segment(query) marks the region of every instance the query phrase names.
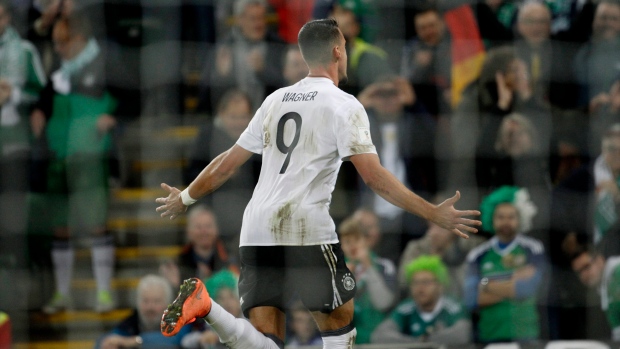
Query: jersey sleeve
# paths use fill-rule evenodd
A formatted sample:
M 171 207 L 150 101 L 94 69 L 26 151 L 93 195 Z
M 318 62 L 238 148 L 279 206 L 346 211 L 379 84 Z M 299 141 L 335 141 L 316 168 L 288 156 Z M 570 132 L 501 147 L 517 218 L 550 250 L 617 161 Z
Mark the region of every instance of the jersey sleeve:
M 368 153 L 377 154 L 376 149 L 372 141 L 370 130 L 370 126 L 367 114 L 363 107 L 359 102 L 355 100 L 344 104 L 337 112 L 337 120 L 335 132 L 337 140 L 338 153 L 341 159 L 346 160 L 353 155 Z
M 241 135 L 237 141 L 237 144 L 243 148 L 251 152 L 258 154 L 262 154 L 263 148 L 263 131 L 264 109 L 267 102 L 265 102 L 256 112 L 254 116 L 250 122 L 248 126 Z

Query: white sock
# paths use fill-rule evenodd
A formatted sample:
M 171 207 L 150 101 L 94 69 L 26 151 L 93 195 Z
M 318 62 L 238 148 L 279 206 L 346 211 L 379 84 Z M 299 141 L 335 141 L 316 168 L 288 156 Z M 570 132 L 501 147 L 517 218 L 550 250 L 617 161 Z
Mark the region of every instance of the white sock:
M 321 334 L 323 342 L 323 349 L 352 349 L 355 342 L 356 335 L 357 333 L 355 327 L 351 324 L 338 330 L 327 332 L 322 332 Z
M 51 252 L 54 269 L 54 273 L 56 284 L 56 291 L 66 297 L 69 293 L 74 263 L 74 250 L 68 241 L 55 241 Z
M 283 348 L 283 344 L 279 345 L 271 338 L 266 337 L 265 335 L 254 328 L 250 322 L 244 319 L 237 318 L 233 316 L 212 300 L 212 307 L 210 313 L 204 318 L 207 322 L 219 336 L 221 342 L 228 346 L 226 347 L 237 349 L 279 349 Z
M 111 237 L 106 236 L 104 237 L 96 237 L 93 239 L 92 254 L 92 265 L 93 271 L 96 281 L 98 292 L 105 291 L 110 291 L 110 288 L 113 271 L 115 256 L 115 249 Z

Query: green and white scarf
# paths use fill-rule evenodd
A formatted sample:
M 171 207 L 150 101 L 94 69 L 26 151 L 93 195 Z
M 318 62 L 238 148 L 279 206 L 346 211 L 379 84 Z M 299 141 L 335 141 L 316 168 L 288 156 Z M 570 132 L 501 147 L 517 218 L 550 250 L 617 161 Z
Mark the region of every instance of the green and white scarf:
M 26 59 L 25 52 L 22 47 L 22 41 L 19 35 L 15 29 L 11 27 L 7 27 L 4 33 L 0 37 L 0 78 L 7 79 L 14 86 L 20 87 L 24 84 L 27 71 L 26 70 Z
M 77 56 L 70 60 L 65 60 L 61 62 L 61 68 L 51 75 L 55 91 L 62 94 L 69 94 L 71 91 L 71 85 L 70 83 L 71 77 L 77 74 L 86 66 L 94 60 L 100 52 L 100 48 L 95 39 L 89 39 L 89 40 L 85 47 Z

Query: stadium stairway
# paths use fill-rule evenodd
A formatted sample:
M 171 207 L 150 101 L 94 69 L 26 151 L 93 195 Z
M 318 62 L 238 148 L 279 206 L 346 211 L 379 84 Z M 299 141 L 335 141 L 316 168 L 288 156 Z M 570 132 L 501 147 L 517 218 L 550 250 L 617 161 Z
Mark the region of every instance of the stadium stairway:
M 88 241 L 79 241 L 76 251 L 75 269 L 71 287 L 73 305 L 71 310 L 52 315 L 45 315 L 39 310 L 54 293 L 53 274 L 49 265 L 30 268 L 22 268 L 9 258 L 0 259 L 0 283 L 8 282 L 8 287 L 0 287 L 0 309 L 6 309 L 12 319 L 15 348 L 19 349 L 92 348 L 97 338 L 128 316 L 135 305 L 135 290 L 140 278 L 149 273 L 157 273 L 159 264 L 164 259 L 176 257 L 184 242 L 185 216 L 174 220 L 162 219 L 155 211 L 155 198 L 166 195 L 158 184 L 164 182 L 181 187 L 181 171 L 190 146 L 198 131 L 197 124 L 205 119 L 184 119 L 189 125 L 175 125 L 174 121 L 164 117 L 142 120 L 125 128 L 119 142 L 122 186 L 112 187 L 107 228 L 114 235 L 116 244 L 116 260 L 112 291 L 117 308 L 113 311 L 101 315 L 92 310 L 95 303 L 96 285 L 92 272 L 90 251 Z

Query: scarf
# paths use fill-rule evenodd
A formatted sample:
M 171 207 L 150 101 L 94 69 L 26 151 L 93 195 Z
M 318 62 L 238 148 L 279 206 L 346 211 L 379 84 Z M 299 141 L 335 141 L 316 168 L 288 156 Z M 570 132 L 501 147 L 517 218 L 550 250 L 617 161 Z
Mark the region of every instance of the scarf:
M 594 242 L 598 243 L 608 230 L 617 220 L 616 207 L 613 195 L 607 191 L 599 191 L 597 194 L 597 199 L 594 220 L 595 225 L 594 230 Z M 620 187 L 620 178 L 614 178 L 611 170 L 605 161 L 604 157 L 602 155 L 597 158 L 594 167 L 594 176 L 596 188 L 603 181 L 613 181 Z
M 4 33 L 0 37 L 0 78 L 6 79 L 14 86 L 20 87 L 24 84 L 27 71 L 26 70 L 26 59 L 24 50 L 22 48 L 22 41 L 19 35 L 15 29 L 11 27 L 7 27 Z
M 95 39 L 90 39 L 85 47 L 77 56 L 70 60 L 61 61 L 61 68 L 51 75 L 55 91 L 61 94 L 69 94 L 71 91 L 71 78 L 81 72 L 83 68 L 92 62 L 97 57 L 100 52 L 100 48 Z

